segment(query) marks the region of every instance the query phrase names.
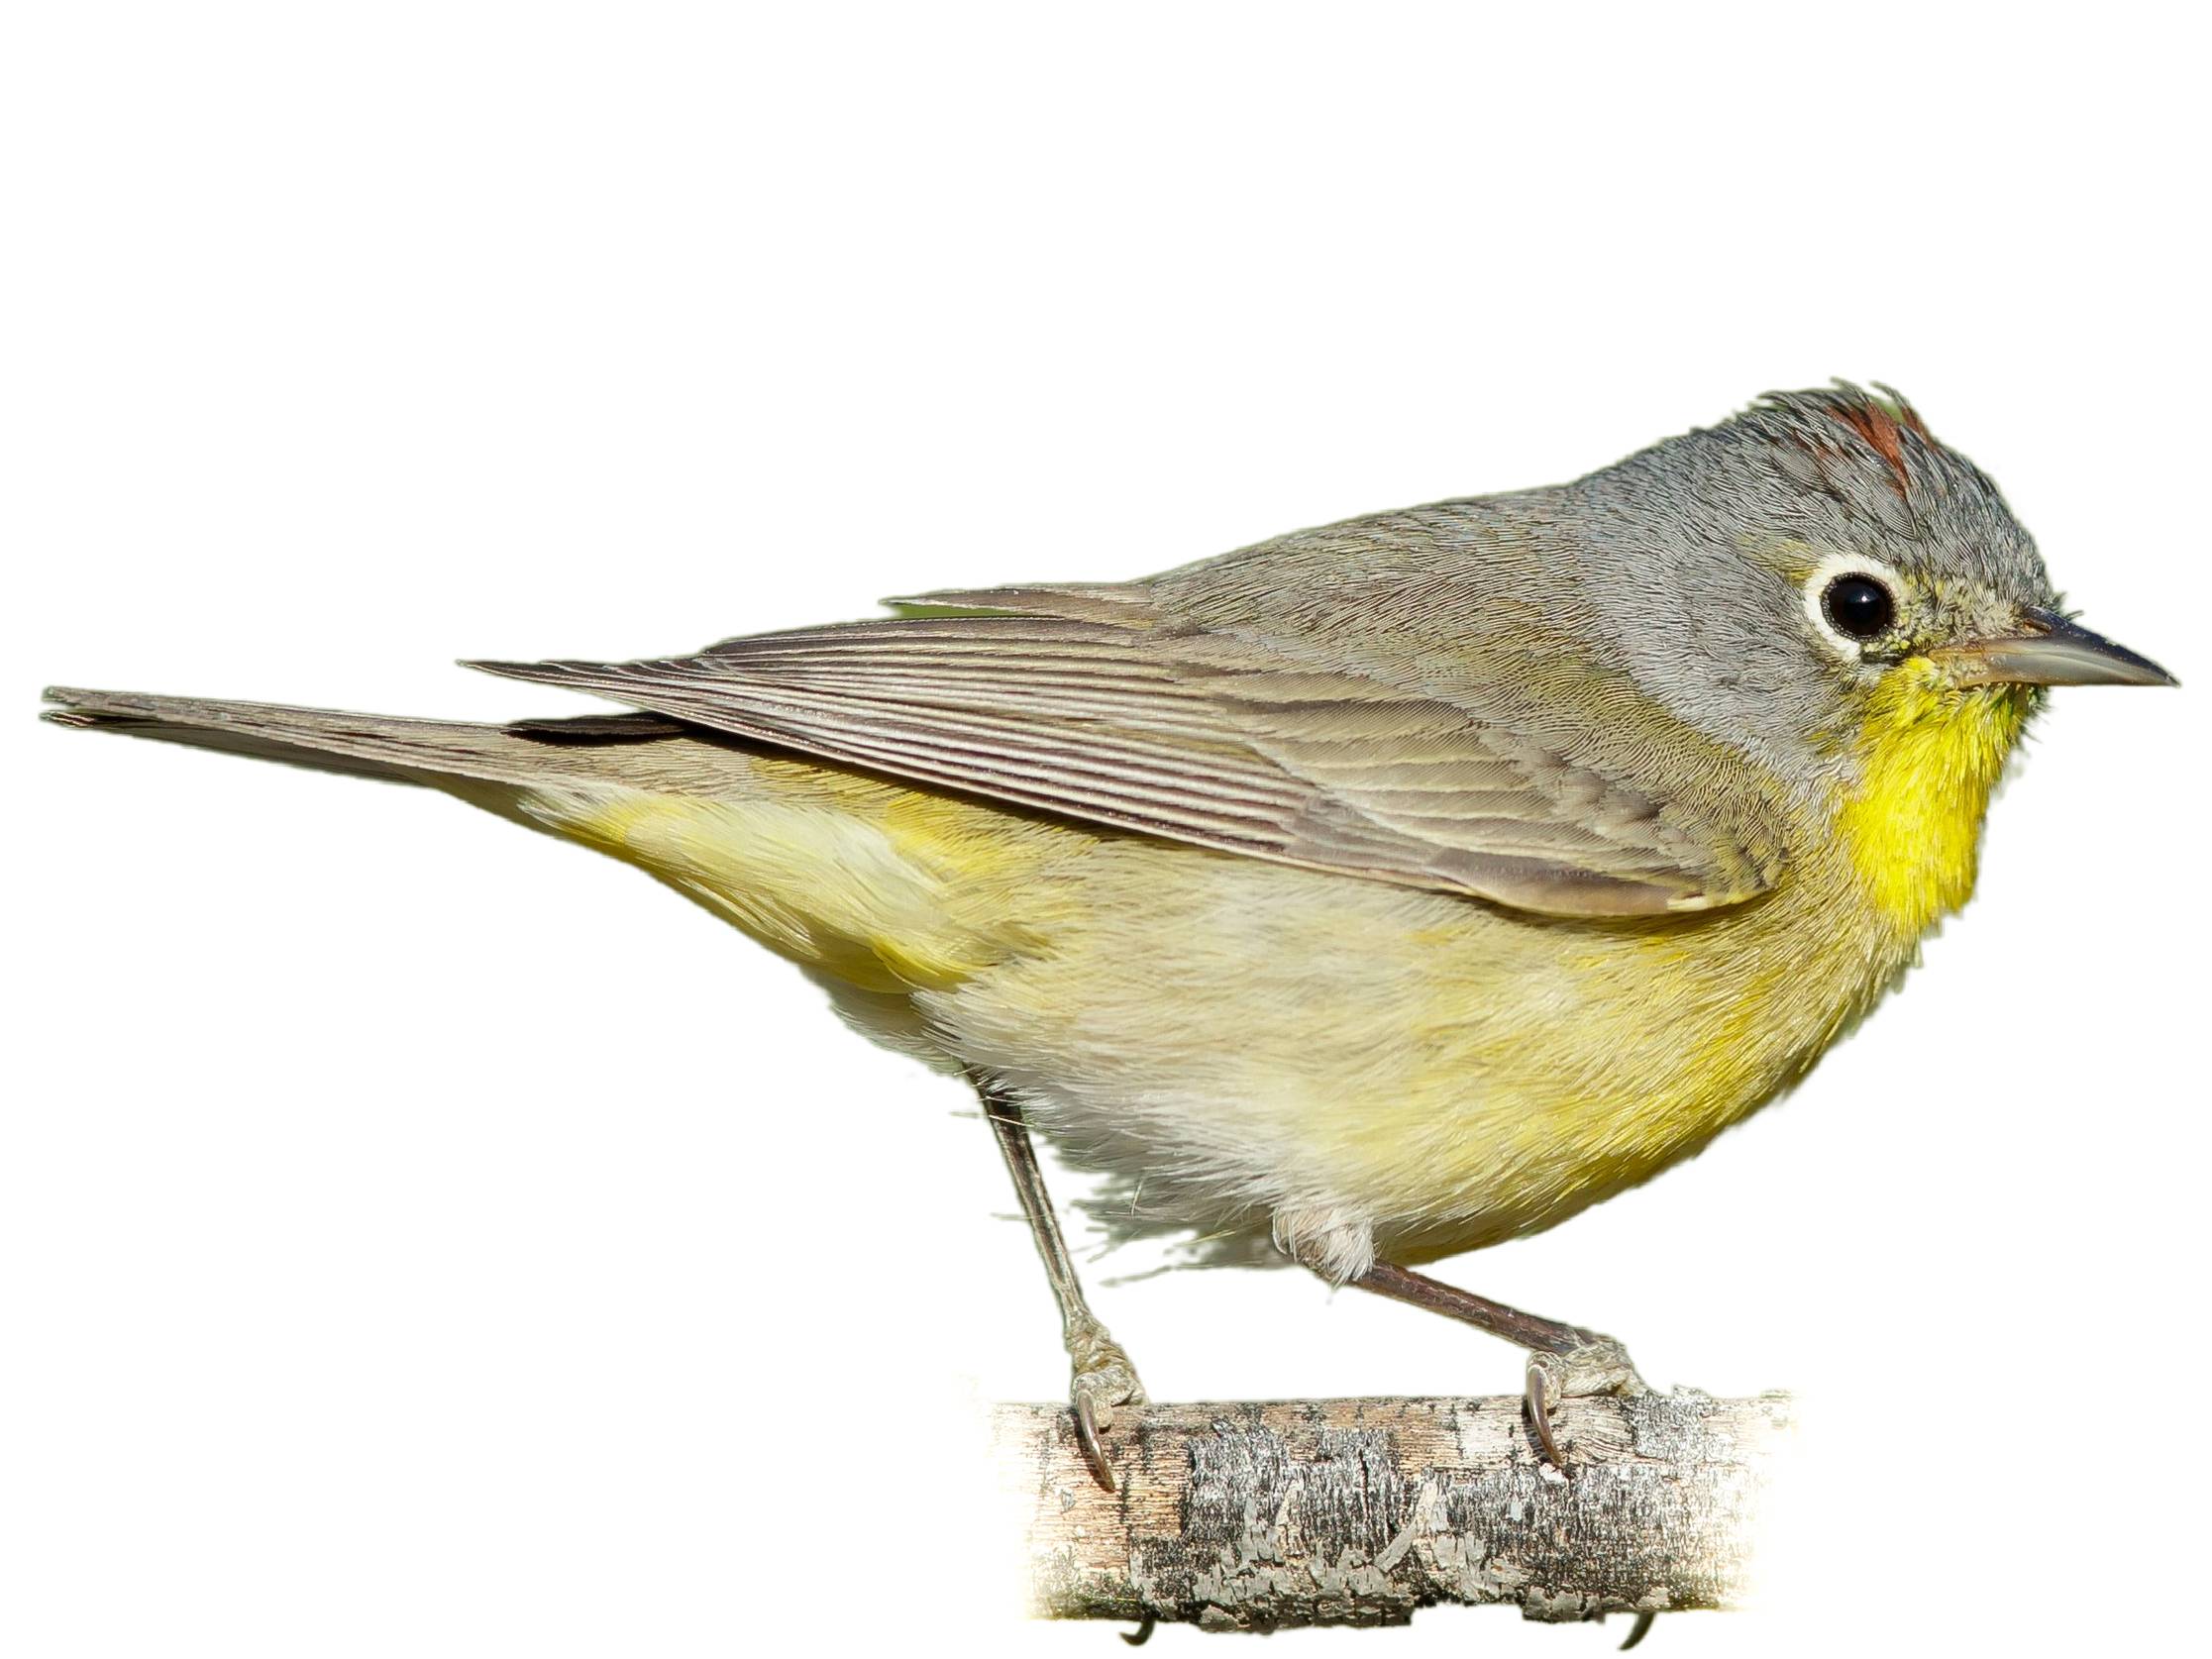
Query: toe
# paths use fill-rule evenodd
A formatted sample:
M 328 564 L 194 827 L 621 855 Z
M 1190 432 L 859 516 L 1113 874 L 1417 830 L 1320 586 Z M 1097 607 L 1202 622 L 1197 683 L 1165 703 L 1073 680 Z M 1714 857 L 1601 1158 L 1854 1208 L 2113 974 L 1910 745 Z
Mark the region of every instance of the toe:
M 1111 1493 L 1116 1490 L 1116 1482 L 1100 1436 L 1099 1407 L 1090 1394 L 1079 1389 L 1074 1396 L 1073 1403 L 1078 1440 L 1086 1461 L 1097 1481 L 1105 1491 Z
M 1128 1356 L 1100 1329 L 1078 1355 L 1071 1391 L 1078 1440 L 1085 1458 L 1099 1484 L 1108 1492 L 1116 1491 L 1116 1481 L 1106 1457 L 1102 1433 L 1115 1423 L 1117 1406 L 1144 1404 L 1146 1397 Z
M 1553 1356 L 1539 1353 L 1529 1356 L 1525 1375 L 1525 1400 L 1534 1436 L 1545 1459 L 1555 1467 L 1564 1469 L 1564 1460 L 1550 1420 L 1550 1405 L 1560 1395 L 1559 1380 L 1555 1374 L 1556 1364 Z

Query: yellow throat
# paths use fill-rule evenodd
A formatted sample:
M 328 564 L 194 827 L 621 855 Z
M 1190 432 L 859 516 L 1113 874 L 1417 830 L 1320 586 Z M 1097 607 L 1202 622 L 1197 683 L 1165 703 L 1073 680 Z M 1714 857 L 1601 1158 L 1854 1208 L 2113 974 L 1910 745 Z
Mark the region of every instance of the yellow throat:
M 1843 801 L 1838 823 L 1864 890 L 1878 913 L 1902 935 L 1916 936 L 1964 903 L 1974 886 L 1981 827 L 1989 799 L 2032 710 L 2032 696 L 2024 686 L 1960 690 L 1927 658 L 1914 658 L 1899 666 L 1880 685 L 1857 743 L 1861 777 Z

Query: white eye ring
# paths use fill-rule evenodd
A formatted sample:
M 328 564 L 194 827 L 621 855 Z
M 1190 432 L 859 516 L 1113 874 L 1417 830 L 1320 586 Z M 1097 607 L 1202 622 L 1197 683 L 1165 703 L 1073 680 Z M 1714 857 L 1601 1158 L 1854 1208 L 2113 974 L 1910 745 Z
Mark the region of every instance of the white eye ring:
M 1828 589 L 1840 577 L 1856 574 L 1881 583 L 1894 598 L 1902 593 L 1902 583 L 1895 570 L 1879 561 L 1859 554 L 1841 553 L 1829 555 L 1818 564 L 1804 581 L 1802 595 L 1804 611 L 1815 632 L 1830 649 L 1848 662 L 1862 661 L 1866 644 L 1840 632 L 1829 619 L 1824 601 Z

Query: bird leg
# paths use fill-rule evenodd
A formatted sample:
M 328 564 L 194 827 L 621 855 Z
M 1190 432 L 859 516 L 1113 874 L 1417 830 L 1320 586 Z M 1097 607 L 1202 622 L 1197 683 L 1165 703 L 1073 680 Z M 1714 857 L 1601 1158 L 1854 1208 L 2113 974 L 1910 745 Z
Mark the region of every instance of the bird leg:
M 1560 1400 L 1610 1394 L 1638 1394 L 1646 1391 L 1624 1346 L 1611 1336 L 1530 1314 L 1390 1263 L 1376 1262 L 1366 1273 L 1349 1281 L 1352 1286 L 1460 1320 L 1529 1350 L 1525 1376 L 1525 1398 L 1536 1440 L 1548 1462 L 1563 1469 L 1564 1461 L 1551 1419 L 1551 1407 Z
M 1115 1480 L 1101 1439 L 1101 1431 L 1111 1426 L 1116 1405 L 1143 1405 L 1146 1398 L 1130 1359 L 1089 1307 L 1053 1208 L 1020 1105 L 982 1081 L 973 1079 L 1003 1157 L 1062 1314 L 1065 1344 L 1072 1366 L 1071 1400 L 1080 1447 L 1096 1479 L 1108 1492 L 1115 1490 Z

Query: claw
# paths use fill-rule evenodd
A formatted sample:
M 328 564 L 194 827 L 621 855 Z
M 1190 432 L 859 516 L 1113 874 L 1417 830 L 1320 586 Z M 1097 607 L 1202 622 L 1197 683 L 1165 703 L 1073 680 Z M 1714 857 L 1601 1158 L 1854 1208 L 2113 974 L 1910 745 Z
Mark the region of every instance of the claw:
M 1623 1397 L 1648 1392 L 1619 1341 L 1595 1333 L 1583 1332 L 1580 1344 L 1564 1351 L 1540 1350 L 1530 1353 L 1526 1370 L 1525 1399 L 1535 1438 L 1546 1460 L 1564 1472 L 1566 1465 L 1552 1424 L 1551 1409 L 1564 1400 L 1604 1396 Z
M 1086 1460 L 1095 1478 L 1106 1492 L 1112 1493 L 1116 1490 L 1116 1482 L 1100 1437 L 1096 1403 L 1088 1392 L 1078 1391 L 1073 1402 L 1078 1440 Z
M 1644 1609 L 1637 1612 L 1633 1628 L 1618 1650 L 1624 1652 L 1633 1649 L 1642 1641 L 1652 1627 L 1656 1616 L 1655 1610 Z
M 1558 1392 L 1548 1355 L 1537 1353 L 1529 1355 L 1525 1374 L 1525 1399 L 1534 1435 L 1546 1460 L 1564 1472 L 1564 1459 L 1550 1421 L 1549 1408 Z
M 1114 1493 L 1117 1485 L 1100 1432 L 1114 1425 L 1117 1405 L 1142 1406 L 1146 1397 L 1127 1356 L 1097 1321 L 1087 1315 L 1081 1324 L 1070 1324 L 1069 1350 L 1073 1366 L 1071 1394 L 1078 1442 L 1096 1480 L 1106 1492 Z

